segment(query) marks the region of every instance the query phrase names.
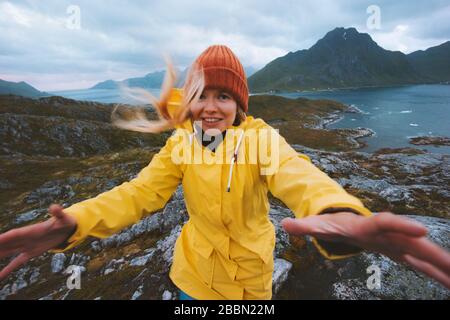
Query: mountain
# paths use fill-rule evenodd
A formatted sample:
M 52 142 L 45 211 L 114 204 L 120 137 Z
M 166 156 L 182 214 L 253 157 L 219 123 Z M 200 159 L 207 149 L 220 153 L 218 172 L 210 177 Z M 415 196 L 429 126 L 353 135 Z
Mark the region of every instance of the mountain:
M 40 91 L 35 88 L 27 83 L 23 81 L 19 82 L 13 82 L 7 81 L 0 79 L 0 95 L 7 94 L 12 94 L 17 95 L 34 98 L 39 97 L 47 96 L 48 94 Z
M 125 85 L 129 87 L 137 87 L 149 89 L 155 88 L 157 89 L 161 88 L 165 73 L 165 71 L 156 71 L 158 72 L 149 73 L 143 77 L 139 77 L 126 79 L 121 81 L 109 80 L 104 81 L 97 84 L 89 89 L 117 89 L 121 84 Z M 185 80 L 188 71 L 188 67 L 183 70 L 178 70 L 178 79 L 176 83 L 177 86 L 182 86 Z M 244 70 L 247 76 L 248 77 L 255 73 L 256 69 L 250 66 L 248 67 L 244 67 Z
M 439 82 L 446 82 L 450 81 L 450 41 L 449 41 L 437 46 L 429 48 L 424 51 L 421 50 L 410 53 L 407 57 L 408 61 L 414 66 L 416 70 L 421 76 L 430 81 Z
M 388 85 L 407 84 L 429 82 L 433 79 L 441 79 L 438 81 L 448 81 L 450 77 L 450 72 L 446 71 L 450 68 L 450 60 L 445 58 L 450 52 L 448 43 L 432 48 L 424 52 L 418 52 L 408 55 L 398 51 L 391 51 L 383 49 L 366 33 L 360 33 L 354 28 L 336 28 L 328 33 L 309 49 L 289 53 L 272 61 L 249 78 L 250 91 L 257 92 L 275 90 L 281 90 L 292 91 L 297 90 Z M 438 76 L 434 76 L 434 69 L 442 69 Z M 433 69 L 427 69 L 431 65 Z
M 149 73 L 143 77 L 138 77 L 126 79 L 121 81 L 107 80 L 94 85 L 91 89 L 117 89 L 120 85 L 124 85 L 130 87 L 153 88 L 160 88 L 164 78 L 165 71 L 158 71 L 156 72 Z

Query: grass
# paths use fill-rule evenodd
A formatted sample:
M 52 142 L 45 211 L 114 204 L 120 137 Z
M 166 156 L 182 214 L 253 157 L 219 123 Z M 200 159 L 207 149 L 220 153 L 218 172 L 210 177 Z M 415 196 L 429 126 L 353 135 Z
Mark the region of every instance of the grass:
M 275 128 L 280 130 L 280 134 L 291 144 L 300 144 L 311 148 L 330 151 L 348 151 L 355 148 L 354 144 L 349 139 L 352 135 L 351 131 L 341 130 L 328 130 L 322 128 L 323 120 L 331 116 L 336 117 L 336 114 L 347 110 L 347 106 L 338 102 L 330 100 L 312 100 L 303 98 L 291 99 L 278 96 L 264 95 L 250 96 L 249 107 L 249 113 L 255 117 L 261 118 Z

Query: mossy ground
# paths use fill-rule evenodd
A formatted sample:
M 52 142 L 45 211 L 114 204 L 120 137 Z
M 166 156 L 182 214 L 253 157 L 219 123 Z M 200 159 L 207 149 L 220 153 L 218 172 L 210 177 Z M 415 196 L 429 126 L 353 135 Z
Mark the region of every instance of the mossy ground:
M 249 106 L 249 113 L 255 117 L 261 118 L 275 128 L 280 130 L 280 134 L 291 144 L 300 144 L 311 148 L 329 151 L 347 151 L 355 148 L 355 145 L 348 139 L 352 137 L 352 132 L 347 130 L 332 130 L 324 129 L 322 125 L 324 120 L 331 117 L 338 117 L 337 114 L 347 110 L 347 106 L 338 102 L 330 100 L 311 100 L 302 98 L 294 99 L 290 99 L 277 96 L 265 95 L 256 95 L 250 97 Z

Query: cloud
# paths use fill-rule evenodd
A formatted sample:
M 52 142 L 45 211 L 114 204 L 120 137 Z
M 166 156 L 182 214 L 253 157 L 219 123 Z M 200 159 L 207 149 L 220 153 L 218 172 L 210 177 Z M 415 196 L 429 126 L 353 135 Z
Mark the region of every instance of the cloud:
M 380 30 L 366 30 L 366 28 L 361 28 L 361 31 L 368 32 L 377 43 L 384 48 L 389 50 L 398 51 L 405 53 L 410 53 L 419 50 L 423 50 L 440 44 L 449 40 L 450 30 L 450 5 L 439 8 L 430 10 L 427 15 L 417 16 L 417 9 L 412 16 L 399 18 L 393 22 L 385 17 L 383 17 L 383 9 L 381 12 L 382 21 Z M 405 14 L 404 10 L 400 10 Z
M 168 53 L 180 68 L 187 67 L 209 45 L 218 43 L 228 45 L 238 56 L 244 65 L 260 68 L 272 60 L 289 52 L 309 48 L 327 32 L 339 26 L 354 26 L 363 32 L 368 32 L 381 46 L 391 50 L 411 51 L 425 48 L 448 40 L 450 25 L 450 8 L 446 1 L 435 0 L 421 1 L 376 1 L 381 10 L 381 30 L 367 30 L 366 23 L 368 16 L 366 9 L 373 1 L 345 0 L 340 1 L 324 0 L 288 0 L 277 2 L 266 0 L 227 1 L 215 0 L 208 1 L 200 0 L 183 1 L 179 0 L 152 1 L 144 0 L 126 1 L 44 0 L 0 1 L 0 78 L 14 81 L 25 80 L 42 90 L 72 89 L 86 87 L 107 79 L 122 79 L 134 76 L 142 76 L 149 72 L 164 69 L 163 53 Z M 80 10 L 80 29 L 70 29 L 67 24 L 73 13 L 66 11 L 70 5 L 78 5 Z
M 415 37 L 411 31 L 411 28 L 407 25 L 396 25 L 392 31 L 387 32 L 383 32 L 371 33 L 371 35 L 376 42 L 382 45 L 383 48 L 394 51 L 400 51 L 404 53 L 410 53 L 419 50 L 425 49 L 434 46 L 438 45 L 446 41 L 446 38 L 439 39 L 427 38 L 423 39 Z

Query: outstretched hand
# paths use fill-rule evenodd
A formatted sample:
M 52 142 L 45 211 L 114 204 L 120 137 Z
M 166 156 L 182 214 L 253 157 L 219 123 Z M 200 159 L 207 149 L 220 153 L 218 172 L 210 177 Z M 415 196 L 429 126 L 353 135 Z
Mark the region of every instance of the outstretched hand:
M 340 212 L 331 214 L 326 214 L 297 219 L 287 218 L 282 220 L 282 225 L 288 233 L 300 236 L 308 235 L 322 240 L 342 242 L 356 246 L 366 250 L 380 253 L 387 256 L 396 261 L 406 263 L 418 270 L 440 282 L 450 289 L 450 252 L 435 244 L 426 238 L 427 230 L 423 225 L 409 219 L 387 212 L 383 212 L 371 217 L 365 217 L 349 212 Z
M 53 249 L 67 240 L 76 229 L 77 225 L 76 219 L 65 213 L 60 205 L 54 204 L 49 207 L 49 212 L 53 217 L 43 222 L 20 228 L 14 229 L 0 235 L 0 259 L 11 256 L 17 255 L 9 264 L 0 271 L 0 281 L 5 278 L 13 271 L 26 263 L 32 258 L 40 255 L 51 249 Z

